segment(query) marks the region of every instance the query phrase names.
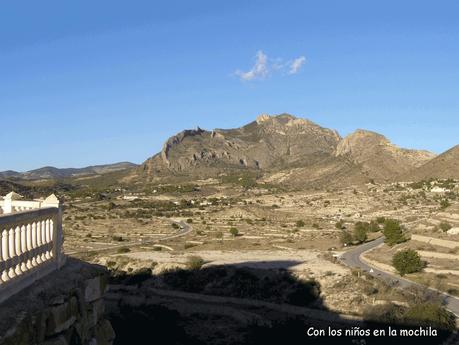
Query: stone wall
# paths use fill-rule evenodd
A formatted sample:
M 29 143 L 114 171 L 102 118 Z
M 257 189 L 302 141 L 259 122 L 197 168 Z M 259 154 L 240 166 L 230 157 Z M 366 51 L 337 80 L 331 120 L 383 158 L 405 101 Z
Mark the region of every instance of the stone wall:
M 113 329 L 110 323 L 105 317 L 105 308 L 103 297 L 107 287 L 108 272 L 100 266 L 92 265 L 71 259 L 62 269 L 51 274 L 7 301 L 0 306 L 0 345 L 112 345 L 115 337 Z

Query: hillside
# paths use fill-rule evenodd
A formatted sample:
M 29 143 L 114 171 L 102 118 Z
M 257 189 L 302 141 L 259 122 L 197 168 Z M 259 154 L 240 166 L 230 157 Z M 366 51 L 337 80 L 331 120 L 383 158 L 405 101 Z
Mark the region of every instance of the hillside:
M 459 179 L 459 145 L 458 145 L 429 161 L 425 164 L 409 172 L 402 177 L 406 180 L 422 180 L 432 178 L 444 178 L 442 179 L 450 178 Z
M 377 180 L 393 180 L 398 176 L 412 170 L 413 168 L 418 167 L 435 157 L 433 153 L 426 151 L 403 149 L 398 147 L 390 142 L 387 138 L 380 134 L 373 132 L 360 129 L 343 139 L 338 145 L 336 155 L 346 157 L 355 163 L 360 165 L 363 173 Z
M 345 185 L 365 183 L 372 179 L 383 181 L 394 180 L 398 176 L 424 164 L 436 155 L 429 152 L 399 148 L 382 135 L 369 131 L 359 130 L 343 139 L 336 131 L 322 127 L 310 121 L 287 114 L 271 116 L 265 114 L 258 117 L 255 121 L 237 129 L 218 129 L 207 131 L 199 128 L 195 130 L 186 130 L 168 139 L 164 145 L 162 151 L 149 159 L 136 170 L 136 176 L 150 181 L 174 177 L 214 177 L 220 174 L 228 174 L 244 172 L 255 172 L 268 182 L 297 186 Z

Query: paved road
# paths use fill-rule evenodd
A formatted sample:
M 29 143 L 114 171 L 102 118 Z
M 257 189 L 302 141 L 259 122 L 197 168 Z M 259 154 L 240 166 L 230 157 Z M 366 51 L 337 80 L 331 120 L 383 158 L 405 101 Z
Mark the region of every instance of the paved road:
M 361 255 L 366 252 L 384 243 L 384 237 L 382 237 L 354 248 L 341 255 L 339 259 L 342 263 L 352 268 L 359 268 L 375 277 L 383 280 L 392 286 L 399 288 L 421 287 L 425 289 L 425 286 L 408 280 L 389 272 L 386 272 L 367 264 L 361 260 Z M 459 299 L 457 298 L 430 288 L 427 289 L 438 294 L 443 298 L 447 308 L 457 316 L 459 316 Z
M 130 248 L 163 241 L 172 239 L 184 236 L 188 234 L 193 230 L 191 225 L 186 223 L 182 221 L 174 221 L 173 223 L 179 224 L 180 228 L 174 234 L 154 239 L 155 240 L 150 240 L 138 242 L 127 242 L 117 245 L 108 246 L 95 249 L 79 251 L 69 252 L 64 253 L 70 255 L 81 254 L 94 253 L 106 251 L 110 251 L 114 249 L 118 249 L 124 247 L 128 247 Z

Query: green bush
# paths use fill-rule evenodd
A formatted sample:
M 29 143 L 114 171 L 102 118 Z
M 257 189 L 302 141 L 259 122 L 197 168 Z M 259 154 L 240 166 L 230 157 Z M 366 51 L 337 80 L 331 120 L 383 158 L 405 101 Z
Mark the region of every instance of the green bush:
M 189 218 L 189 220 L 188 218 L 186 222 L 189 224 L 192 224 L 193 223 L 193 219 Z
M 345 225 L 344 227 L 344 222 L 345 221 L 341 220 L 336 223 L 335 224 L 335 228 L 340 230 L 344 229 Z
M 418 272 L 422 270 L 425 266 L 425 263 L 421 259 L 418 253 L 414 250 L 410 249 L 406 249 L 398 252 L 394 255 L 392 262 L 395 269 L 403 276 L 406 274 Z
M 237 228 L 233 227 L 231 228 L 230 229 L 230 234 L 234 237 L 238 236 L 239 232 L 239 230 Z
M 405 242 L 407 240 L 403 233 L 403 230 L 399 221 L 398 220 L 390 219 L 386 219 L 384 226 L 383 233 L 385 237 L 385 243 L 390 246 L 401 243 Z
M 341 235 L 340 236 L 340 242 L 344 245 L 349 245 L 353 243 L 353 238 L 351 234 L 347 231 L 342 231 Z
M 453 227 L 447 222 L 441 222 L 440 225 L 439 224 L 441 230 L 445 232 L 451 229 Z
M 302 220 L 298 220 L 296 223 L 296 227 L 300 228 L 305 227 L 305 222 Z
M 189 258 L 188 256 L 187 262 L 186 264 L 188 269 L 193 270 L 197 270 L 201 269 L 205 262 L 201 257 L 197 256 L 190 256 Z

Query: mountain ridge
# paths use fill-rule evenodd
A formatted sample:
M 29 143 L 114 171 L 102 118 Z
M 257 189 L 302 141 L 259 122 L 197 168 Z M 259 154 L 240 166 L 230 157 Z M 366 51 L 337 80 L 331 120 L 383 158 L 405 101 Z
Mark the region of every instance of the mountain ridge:
M 324 184 L 331 183 L 362 183 L 369 180 L 392 181 L 398 177 L 423 165 L 437 156 L 429 151 L 400 148 L 393 144 L 384 136 L 376 132 L 360 129 L 343 138 L 337 131 L 323 127 L 309 120 L 284 113 L 279 115 L 261 114 L 253 121 L 238 128 L 206 130 L 200 128 L 182 131 L 168 139 L 160 152 L 148 159 L 135 170 L 138 177 L 150 180 L 156 180 L 166 176 L 213 177 L 223 174 L 246 171 L 257 172 L 269 181 L 298 185 L 305 185 L 312 181 L 320 181 Z
M 0 178 L 5 179 L 21 179 L 28 180 L 51 179 L 59 179 L 77 177 L 91 176 L 129 169 L 137 167 L 139 165 L 129 162 L 118 162 L 118 163 L 98 165 L 94 165 L 81 168 L 58 168 L 51 166 L 47 166 L 24 172 L 17 172 L 11 170 L 0 172 Z

